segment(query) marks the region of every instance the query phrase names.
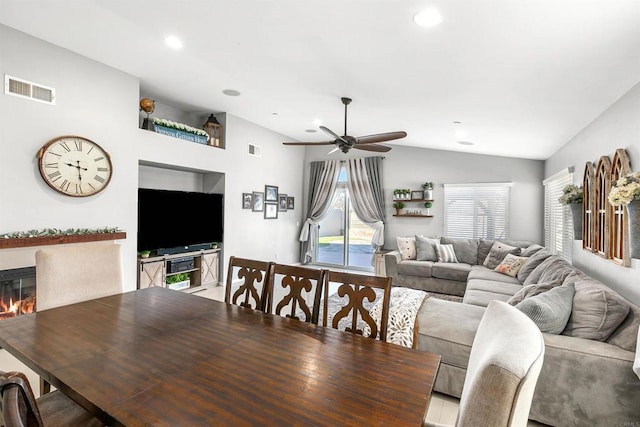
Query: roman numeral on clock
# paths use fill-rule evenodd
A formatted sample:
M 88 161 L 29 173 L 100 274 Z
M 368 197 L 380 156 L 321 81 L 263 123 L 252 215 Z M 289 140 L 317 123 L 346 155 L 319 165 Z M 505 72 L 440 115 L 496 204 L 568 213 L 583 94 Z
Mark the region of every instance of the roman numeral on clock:
M 105 182 L 105 179 L 102 177 L 98 175 L 97 174 L 94 178 L 94 180 L 95 180 L 102 184 L 103 183 Z
M 65 179 L 64 179 L 61 185 L 60 186 L 61 189 L 66 192 L 67 191 L 68 191 L 70 184 L 70 182 Z
M 53 172 L 46 175 L 54 182 L 61 178 L 61 173 L 58 171 Z

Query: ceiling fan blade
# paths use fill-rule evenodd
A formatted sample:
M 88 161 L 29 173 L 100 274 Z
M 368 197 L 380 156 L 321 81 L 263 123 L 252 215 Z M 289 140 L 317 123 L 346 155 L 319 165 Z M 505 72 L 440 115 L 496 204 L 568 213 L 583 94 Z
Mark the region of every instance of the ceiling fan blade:
M 393 140 L 403 138 L 407 136 L 407 133 L 403 131 L 398 131 L 394 132 L 391 132 L 371 135 L 363 136 L 355 138 L 356 140 L 356 144 L 365 144 L 381 142 Z
M 284 145 L 333 145 L 334 143 L 334 141 L 331 141 L 327 142 L 283 142 Z
M 335 139 L 343 141 L 345 143 L 347 143 L 347 141 L 337 134 L 329 129 L 323 126 L 319 126 L 320 129 L 329 135 L 335 138 Z
M 334 149 L 327 153 L 327 155 L 331 154 L 341 149 L 340 148 L 337 144 L 336 147 Z
M 357 144 L 352 147 L 354 148 L 362 150 L 378 152 L 387 152 L 391 150 L 391 147 L 386 146 L 382 145 L 369 145 L 367 144 L 363 145 Z

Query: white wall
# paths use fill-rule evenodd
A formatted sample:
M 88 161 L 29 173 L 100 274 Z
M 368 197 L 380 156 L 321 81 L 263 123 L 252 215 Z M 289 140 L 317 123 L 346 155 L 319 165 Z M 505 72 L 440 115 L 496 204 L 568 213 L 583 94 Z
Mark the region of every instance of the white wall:
M 607 155 L 612 159 L 617 148 L 623 148 L 627 151 L 633 172 L 640 170 L 640 85 L 639 83 L 548 159 L 545 163 L 545 177 L 551 176 L 562 169 L 574 166 L 574 183 L 581 185 L 586 161 L 597 163 L 600 156 Z M 618 266 L 591 253 L 582 250 L 581 241 L 574 241 L 573 252 L 573 264 L 612 287 L 636 304 L 640 304 L 640 260 L 632 259 L 631 268 Z
M 543 238 L 543 162 L 539 161 L 426 149 L 393 145 L 393 150 L 382 154 L 384 158 L 382 183 L 385 190 L 385 203 L 387 220 L 385 230 L 385 248 L 396 249 L 395 237 L 419 234 L 430 236 L 442 236 L 444 228 L 443 184 L 482 182 L 512 182 L 511 195 L 510 218 L 511 239 L 542 242 Z M 395 210 L 392 205 L 392 193 L 395 188 L 421 189 L 421 184 L 427 181 L 434 181 L 434 201 L 432 209 L 433 218 L 393 217 Z M 348 154 L 338 153 L 327 155 L 331 147 L 309 148 L 305 160 L 306 166 L 312 161 L 374 156 L 378 154 L 352 149 Z M 308 167 L 305 169 L 305 194 L 308 190 Z
M 281 142 L 288 138 L 231 115 L 226 116 L 226 151 L 165 136 L 139 129 L 139 113 L 140 83 L 137 78 L 4 26 L 0 25 L 0 72 L 56 88 L 56 106 L 51 106 L 0 93 L 0 200 L 0 233 L 50 227 L 61 228 L 82 228 L 118 227 L 127 232 L 127 239 L 123 241 L 125 290 L 136 288 L 137 194 L 140 164 L 167 166 L 193 174 L 204 174 L 203 185 L 225 193 L 225 215 L 224 270 L 230 255 L 244 256 L 286 262 L 294 262 L 298 259 L 297 229 L 300 213 L 298 202 L 295 210 L 281 213 L 278 220 L 264 220 L 262 214 L 241 209 L 241 192 L 262 191 L 265 184 L 278 185 L 283 193 L 301 199 L 303 151 L 283 149 Z M 86 198 L 74 198 L 55 193 L 40 178 L 35 155 L 39 148 L 51 139 L 62 135 L 81 135 L 99 143 L 112 157 L 114 172 L 110 185 L 98 195 Z M 263 158 L 254 158 L 247 155 L 247 142 L 263 146 Z M 214 173 L 224 174 L 225 180 L 217 182 L 206 179 Z M 0 251 L 0 257 L 7 259 L 11 251 Z M 192 116 L 207 116 L 207 112 L 195 112 Z M 145 174 L 140 181 L 145 182 L 149 176 Z

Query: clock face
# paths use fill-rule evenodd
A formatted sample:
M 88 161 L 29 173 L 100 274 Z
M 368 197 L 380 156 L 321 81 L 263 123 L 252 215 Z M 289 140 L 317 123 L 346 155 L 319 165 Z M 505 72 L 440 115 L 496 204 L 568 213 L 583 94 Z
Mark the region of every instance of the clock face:
M 103 190 L 109 183 L 112 173 L 112 165 L 109 155 L 96 143 L 80 136 L 63 136 L 48 142 L 41 148 L 38 154 L 39 169 L 42 177 L 51 188 L 63 194 L 75 197 L 84 197 L 93 195 Z

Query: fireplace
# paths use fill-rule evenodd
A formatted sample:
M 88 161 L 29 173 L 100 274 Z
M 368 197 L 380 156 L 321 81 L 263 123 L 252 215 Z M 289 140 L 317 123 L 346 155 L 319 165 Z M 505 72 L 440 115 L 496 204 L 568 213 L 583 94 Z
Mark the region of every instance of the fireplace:
M 28 313 L 35 311 L 36 291 L 36 272 L 35 267 L 20 268 L 4 270 L 0 270 L 0 320 Z

